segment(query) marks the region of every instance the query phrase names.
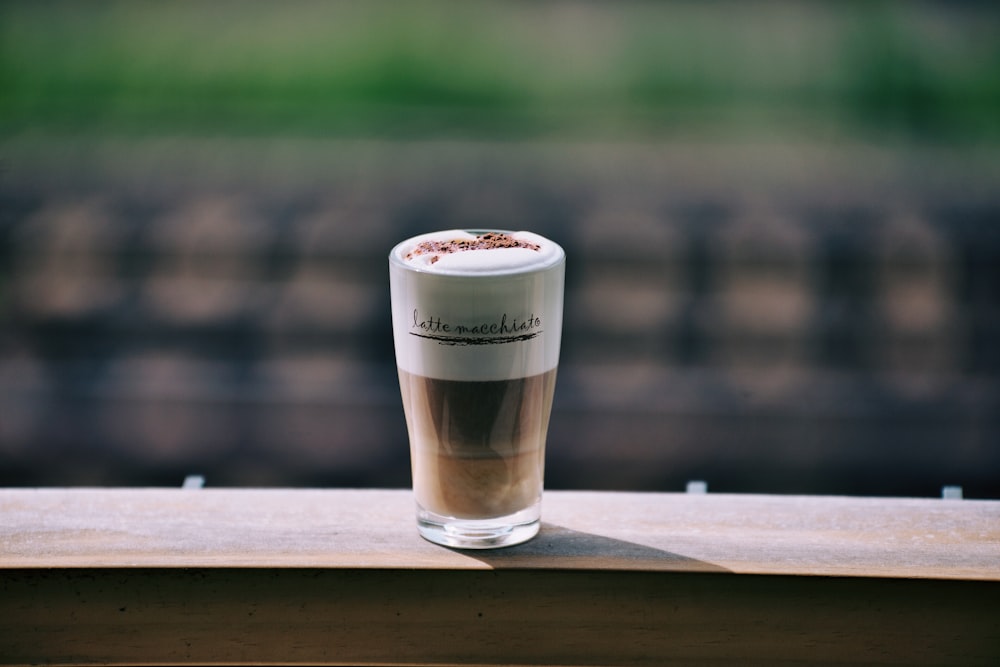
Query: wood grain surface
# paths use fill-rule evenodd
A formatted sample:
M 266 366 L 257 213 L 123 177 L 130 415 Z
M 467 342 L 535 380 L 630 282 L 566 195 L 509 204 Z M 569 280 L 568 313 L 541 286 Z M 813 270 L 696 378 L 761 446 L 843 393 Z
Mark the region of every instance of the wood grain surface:
M 543 530 L 533 542 L 503 550 L 478 552 L 443 549 L 422 540 L 416 532 L 412 493 L 402 490 L 105 489 L 0 489 L 0 567 L 301 567 L 479 569 L 490 568 L 597 569 L 659 571 L 725 571 L 744 574 L 955 578 L 1000 580 L 1000 501 L 742 495 L 581 492 L 546 492 L 543 508 Z
M 496 551 L 472 552 L 437 547 L 417 537 L 409 491 L 202 489 L 0 489 L 0 664 L 549 664 L 554 665 L 783 664 L 1000 665 L 1000 502 L 958 500 L 560 492 L 545 495 L 543 531 L 532 543 Z

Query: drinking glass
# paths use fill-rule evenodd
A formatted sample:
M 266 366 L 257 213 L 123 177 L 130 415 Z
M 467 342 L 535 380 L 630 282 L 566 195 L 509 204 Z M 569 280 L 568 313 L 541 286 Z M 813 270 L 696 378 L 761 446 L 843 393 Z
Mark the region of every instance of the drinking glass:
M 565 253 L 555 242 L 532 233 L 491 230 L 453 230 L 416 236 L 397 245 L 389 255 L 391 306 L 396 360 L 409 440 L 418 532 L 427 540 L 457 548 L 492 548 L 522 543 L 537 534 L 540 524 L 546 439 L 554 392 L 561 340 Z

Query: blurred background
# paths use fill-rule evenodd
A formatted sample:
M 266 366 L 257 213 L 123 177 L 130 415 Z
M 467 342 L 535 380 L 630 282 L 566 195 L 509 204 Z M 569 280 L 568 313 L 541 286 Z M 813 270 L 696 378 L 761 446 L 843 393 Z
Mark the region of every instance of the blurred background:
M 994 2 L 703 1 L 379 2 L 0 2 L 0 485 L 179 485 L 186 474 L 203 474 L 210 486 L 409 486 L 409 458 L 391 342 L 386 256 L 393 243 L 418 232 L 466 226 L 531 229 L 562 243 L 569 256 L 563 353 L 547 458 L 547 488 L 679 491 L 689 479 L 707 480 L 709 491 L 934 496 L 947 484 L 962 485 L 966 497 L 1000 498 L 1000 5 Z

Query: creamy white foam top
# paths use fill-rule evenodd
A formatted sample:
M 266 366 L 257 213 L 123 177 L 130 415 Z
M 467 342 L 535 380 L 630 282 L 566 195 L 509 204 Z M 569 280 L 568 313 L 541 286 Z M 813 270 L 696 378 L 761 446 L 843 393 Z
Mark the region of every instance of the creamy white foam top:
M 557 263 L 562 257 L 562 250 L 557 244 L 539 235 L 527 231 L 501 232 L 526 247 L 486 247 L 472 247 L 467 249 L 461 246 L 475 244 L 485 232 L 479 234 L 463 230 L 449 230 L 425 234 L 410 239 L 395 247 L 391 255 L 399 262 L 414 269 L 433 273 L 453 275 L 465 275 L 500 274 L 541 269 Z M 428 246 L 442 246 L 440 250 L 428 249 Z
M 398 367 L 410 373 L 440 379 L 470 381 L 499 380 L 532 376 L 556 368 L 559 356 L 563 310 L 564 252 L 558 244 L 531 232 L 503 232 L 500 238 L 480 238 L 486 232 L 472 233 L 456 229 L 414 237 L 397 245 L 390 254 L 389 263 L 394 339 Z M 495 247 L 507 244 L 527 247 Z

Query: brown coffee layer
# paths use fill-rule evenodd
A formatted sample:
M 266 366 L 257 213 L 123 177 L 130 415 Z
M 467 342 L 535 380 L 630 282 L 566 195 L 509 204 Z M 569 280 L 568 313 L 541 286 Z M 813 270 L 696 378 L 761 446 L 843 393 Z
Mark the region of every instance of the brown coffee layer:
M 468 519 L 504 516 L 530 507 L 540 498 L 543 483 L 544 449 L 555 384 L 556 370 L 534 376 L 503 381 L 461 382 L 432 379 L 400 371 L 400 382 L 410 439 L 414 489 L 418 501 L 424 508 L 441 515 Z

